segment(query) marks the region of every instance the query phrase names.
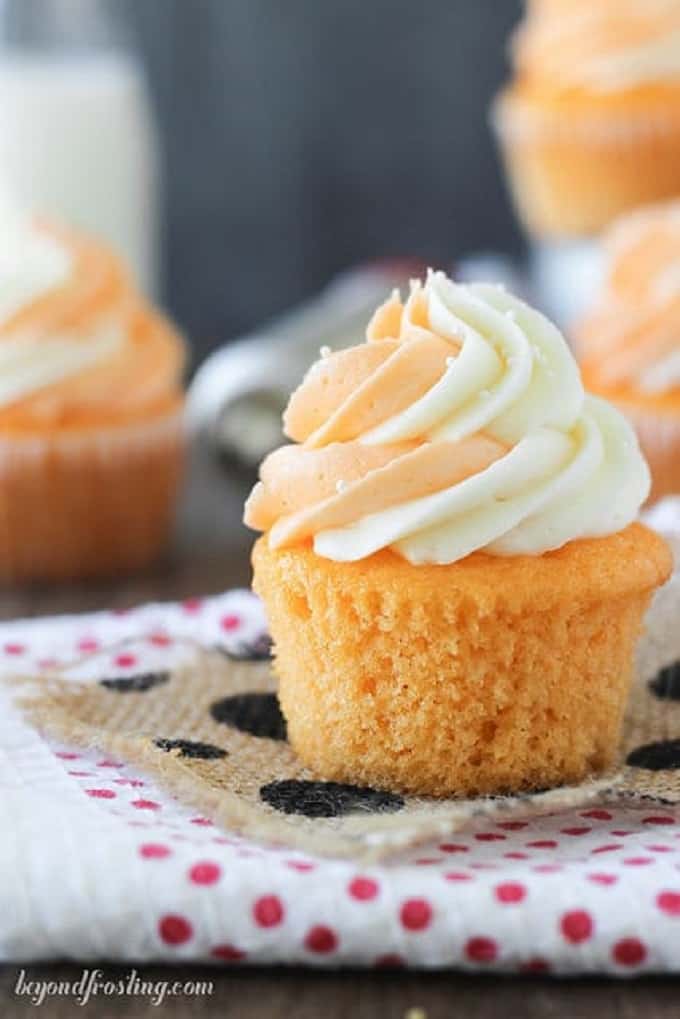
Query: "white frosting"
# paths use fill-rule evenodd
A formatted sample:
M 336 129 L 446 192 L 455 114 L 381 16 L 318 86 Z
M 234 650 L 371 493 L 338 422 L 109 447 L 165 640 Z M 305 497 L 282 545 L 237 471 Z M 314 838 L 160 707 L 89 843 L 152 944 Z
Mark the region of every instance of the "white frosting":
M 0 191 L 0 407 L 5 407 L 39 390 L 77 374 L 112 354 L 124 340 L 120 327 L 110 322 L 98 323 L 87 337 L 72 338 L 65 336 L 33 337 L 26 328 L 1 331 L 19 312 L 69 280 L 73 270 L 73 259 L 67 248 L 47 232 L 35 226 L 30 216 L 19 210 Z
M 510 445 L 509 452 L 484 470 L 447 489 L 371 514 L 345 527 L 319 532 L 313 540 L 316 554 L 338 561 L 355 561 L 390 546 L 412 563 L 452 563 L 479 549 L 495 555 L 540 554 L 575 539 L 605 535 L 621 530 L 634 520 L 650 489 L 649 472 L 632 429 L 620 413 L 604 402 L 585 395 L 575 361 L 559 331 L 538 312 L 491 284 L 457 285 L 438 273 L 430 274 L 424 288 L 432 329 L 462 345 L 439 381 L 414 404 L 359 438 L 366 443 L 386 443 L 408 438 L 424 441 L 453 440 L 481 431 Z
M 661 394 L 669 392 L 680 387 L 680 349 L 677 349 L 644 370 L 639 379 L 639 385 L 642 390 L 651 394 Z
M 120 347 L 124 340 L 120 325 L 113 323 L 101 324 L 85 341 L 58 336 L 35 340 L 29 337 L 0 340 L 0 407 L 8 406 L 38 390 L 57 383 L 94 365 L 103 358 L 110 356 Z
M 67 281 L 72 271 L 72 259 L 67 249 L 47 233 L 36 228 L 29 217 L 16 209 L 0 194 L 0 326 L 11 318 L 24 307 Z
M 599 91 L 613 91 L 680 77 L 680 30 L 655 40 L 625 47 L 608 54 L 582 60 L 573 69 L 565 70 L 562 76 L 565 81 L 587 85 Z

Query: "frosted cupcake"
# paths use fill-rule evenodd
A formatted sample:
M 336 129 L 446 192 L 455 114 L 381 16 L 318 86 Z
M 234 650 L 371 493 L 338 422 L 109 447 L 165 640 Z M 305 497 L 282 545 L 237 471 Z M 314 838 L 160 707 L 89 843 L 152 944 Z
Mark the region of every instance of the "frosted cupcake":
M 649 475 L 632 429 L 619 413 L 601 400 L 584 395 L 578 369 L 561 335 L 544 317 L 504 291 L 489 285 L 459 286 L 438 272 L 414 287 L 404 307 L 396 294 L 373 316 L 365 344 L 320 358 L 291 399 L 283 423 L 294 443 L 268 456 L 246 507 L 246 523 L 265 532 L 254 548 L 254 587 L 264 601 L 274 640 L 281 704 L 292 745 L 304 763 L 326 778 L 434 795 L 486 793 L 536 788 L 575 780 L 608 767 L 616 752 L 635 643 L 650 594 L 670 573 L 670 553 L 661 538 L 633 521 L 649 489 Z
M 81 578 L 142 568 L 155 557 L 167 539 L 183 458 L 181 381 L 184 361 L 183 344 L 173 327 L 138 294 L 120 263 L 107 249 L 92 239 L 3 210 L 0 258 L 0 581 Z
M 680 191 L 680 0 L 529 0 L 525 19 L 515 36 L 511 50 L 515 76 L 496 101 L 493 118 L 500 139 L 519 214 L 529 232 L 540 237 L 577 237 L 595 234 L 619 214 L 638 205 L 678 195 Z
M 622 218 L 605 237 L 606 276 L 603 287 L 593 308 L 575 329 L 574 339 L 581 358 L 584 377 L 587 387 L 613 401 L 634 424 L 652 472 L 652 499 L 680 491 L 680 201 L 645 208 Z

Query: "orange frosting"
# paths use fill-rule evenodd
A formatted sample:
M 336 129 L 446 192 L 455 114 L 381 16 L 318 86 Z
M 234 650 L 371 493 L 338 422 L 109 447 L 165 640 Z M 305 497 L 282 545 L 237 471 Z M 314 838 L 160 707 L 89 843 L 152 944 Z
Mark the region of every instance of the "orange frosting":
M 616 392 L 622 400 L 633 394 L 651 404 L 676 406 L 680 393 L 680 376 L 675 382 L 672 374 L 664 385 L 664 369 L 680 351 L 680 201 L 648 207 L 621 218 L 605 238 L 606 280 L 596 304 L 575 330 L 575 341 L 581 353 L 584 379 L 595 388 Z
M 481 471 L 507 452 L 507 446 L 481 433 L 456 442 L 406 442 L 370 445 L 357 441 L 357 437 L 408 407 L 439 380 L 460 346 L 432 332 L 423 293 L 416 289 L 404 308 L 395 295 L 377 310 L 368 327 L 366 344 L 333 353 L 317 362 L 292 396 L 284 416 L 284 434 L 302 445 L 285 446 L 268 456 L 260 469 L 260 480 L 245 506 L 245 524 L 258 530 L 270 530 L 270 543 L 275 547 L 302 541 L 325 529 L 343 526 L 374 512 L 447 488 Z
M 571 90 L 615 94 L 622 91 L 649 90 L 664 84 L 678 84 L 680 80 L 680 3 L 676 0 L 531 0 L 527 5 L 527 15 L 513 38 L 512 55 L 518 81 L 526 88 L 550 89 L 558 92 Z
M 72 375 L 36 389 L 18 399 L 0 406 L 0 429 L 4 434 L 56 428 L 71 429 L 140 420 L 177 405 L 181 399 L 181 383 L 185 357 L 183 342 L 171 324 L 138 293 L 120 261 L 106 247 L 95 240 L 54 225 L 38 224 L 36 228 L 49 234 L 70 253 L 73 265 L 65 280 L 20 308 L 15 314 L 0 323 L 0 343 L 44 342 L 46 351 L 51 341 L 62 339 L 85 347 L 101 329 L 110 329 L 121 336 L 110 351 Z

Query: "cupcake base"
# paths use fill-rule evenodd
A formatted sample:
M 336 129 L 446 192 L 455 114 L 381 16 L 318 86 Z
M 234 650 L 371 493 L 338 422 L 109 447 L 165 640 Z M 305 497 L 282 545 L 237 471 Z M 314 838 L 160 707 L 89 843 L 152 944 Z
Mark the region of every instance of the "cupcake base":
M 519 217 L 530 234 L 540 237 L 569 238 L 596 235 L 621 213 L 641 205 L 677 196 L 680 176 L 680 122 L 677 92 L 664 101 L 609 106 L 600 99 L 584 97 L 579 101 L 548 101 L 516 89 L 507 89 L 496 102 L 492 119 L 501 144 L 509 182 Z
M 663 540 L 639 524 L 610 537 L 574 543 L 542 557 L 497 558 L 478 553 L 450 566 L 413 566 L 388 551 L 356 563 L 336 563 L 317 557 L 309 547 L 271 551 L 265 534 L 254 548 L 254 587 L 265 603 L 274 642 L 281 703 L 291 744 L 301 760 L 322 778 L 435 796 L 508 793 L 579 781 L 610 766 L 616 755 L 632 668 L 634 645 L 652 591 L 670 572 L 670 554 Z
M 184 442 L 181 410 L 175 409 L 170 413 L 136 424 L 89 431 L 57 431 L 48 435 L 0 437 L 0 581 L 13 583 L 42 580 L 73 580 L 128 572 L 148 565 L 159 553 L 167 539 L 182 471 Z

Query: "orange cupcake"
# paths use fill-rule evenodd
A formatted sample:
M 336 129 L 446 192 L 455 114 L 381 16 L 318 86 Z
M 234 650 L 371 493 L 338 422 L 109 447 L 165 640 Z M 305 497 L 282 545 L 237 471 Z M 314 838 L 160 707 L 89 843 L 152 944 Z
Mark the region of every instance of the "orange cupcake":
M 565 238 L 595 235 L 616 216 L 639 205 L 676 196 L 680 190 L 680 0 L 529 0 L 527 14 L 512 43 L 514 78 L 495 101 L 493 114 L 518 212 L 528 232 L 539 237 Z
M 139 295 L 119 261 L 98 242 L 61 228 L 14 216 L 3 219 L 3 251 L 0 255 L 0 581 L 63 580 L 133 570 L 151 562 L 167 538 L 183 460 L 182 391 L 184 345 L 173 327 Z
M 680 201 L 643 208 L 619 220 L 605 237 L 606 278 L 596 304 L 575 329 L 574 342 L 581 358 L 583 375 L 588 388 L 617 404 L 634 425 L 652 472 L 651 501 L 680 491 Z
M 245 522 L 263 533 L 254 549 L 254 587 L 265 603 L 273 636 L 281 702 L 292 746 L 303 762 L 324 778 L 434 795 L 492 794 L 575 781 L 609 766 L 615 755 L 632 667 L 634 645 L 651 592 L 670 574 L 670 552 L 660 537 L 633 521 L 649 490 L 649 475 L 632 430 L 620 414 L 602 401 L 585 395 L 576 365 L 561 335 L 544 317 L 496 286 L 458 286 L 438 272 L 414 287 L 404 307 L 396 294 L 375 313 L 364 345 L 334 353 L 324 352 L 292 397 L 284 416 L 285 432 L 294 441 L 267 457 L 246 507 Z

